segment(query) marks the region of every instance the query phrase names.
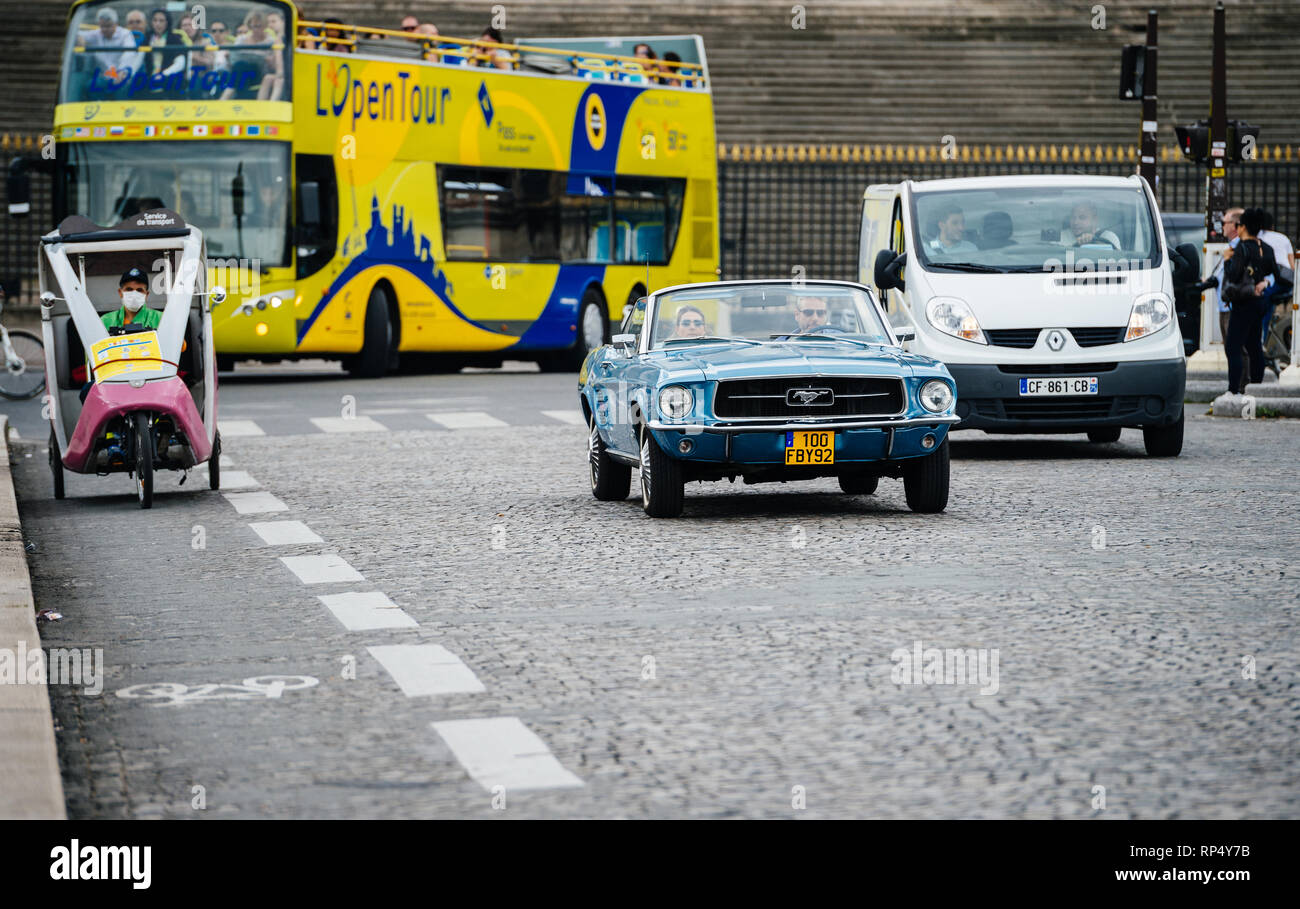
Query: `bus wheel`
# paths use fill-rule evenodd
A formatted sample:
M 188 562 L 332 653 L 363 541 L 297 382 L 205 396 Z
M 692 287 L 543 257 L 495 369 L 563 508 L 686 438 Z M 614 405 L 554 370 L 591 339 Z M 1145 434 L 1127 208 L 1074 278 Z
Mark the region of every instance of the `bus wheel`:
M 348 373 L 356 378 L 380 378 L 386 374 L 391 359 L 393 342 L 393 327 L 389 318 L 387 299 L 383 290 L 377 286 L 371 291 L 367 305 L 364 326 L 363 345 L 359 354 L 349 360 Z
M 573 345 L 566 349 L 547 353 L 538 359 L 539 366 L 542 372 L 574 372 L 578 371 L 589 352 L 607 343 L 609 339 L 605 300 L 600 290 L 594 286 L 587 289 L 579 306 L 576 337 Z

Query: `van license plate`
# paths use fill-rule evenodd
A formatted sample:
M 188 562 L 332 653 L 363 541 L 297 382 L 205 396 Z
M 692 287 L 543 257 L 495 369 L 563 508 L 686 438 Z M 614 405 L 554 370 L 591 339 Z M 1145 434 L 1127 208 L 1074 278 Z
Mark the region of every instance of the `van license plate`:
M 1065 378 L 1020 378 L 1019 383 L 1019 395 L 1024 396 L 1063 396 L 1098 395 L 1098 379 L 1094 377 L 1067 377 Z

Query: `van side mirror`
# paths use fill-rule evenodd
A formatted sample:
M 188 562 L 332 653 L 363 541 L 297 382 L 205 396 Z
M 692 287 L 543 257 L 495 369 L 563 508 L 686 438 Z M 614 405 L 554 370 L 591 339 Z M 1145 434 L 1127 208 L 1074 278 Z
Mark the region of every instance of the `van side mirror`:
M 906 264 L 906 253 L 895 254 L 892 250 L 884 249 L 878 252 L 874 264 L 874 278 L 876 286 L 882 290 L 886 290 L 896 288 L 902 290 L 906 286 L 899 273 Z

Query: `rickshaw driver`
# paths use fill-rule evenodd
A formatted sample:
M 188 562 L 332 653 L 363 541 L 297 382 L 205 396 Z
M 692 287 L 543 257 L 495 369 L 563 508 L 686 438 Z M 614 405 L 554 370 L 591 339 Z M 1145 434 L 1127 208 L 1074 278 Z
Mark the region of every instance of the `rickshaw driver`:
M 132 267 L 123 273 L 119 281 L 118 293 L 122 304 L 117 310 L 103 315 L 101 319 L 106 328 L 110 330 L 138 324 L 147 330 L 157 330 L 161 320 L 161 312 L 146 306 L 148 289 L 147 276 L 140 267 Z M 87 361 L 87 379 L 80 392 L 81 401 L 84 402 L 93 383 L 89 381 L 90 369 Z M 182 340 L 182 352 L 187 348 L 187 343 Z
M 145 329 L 157 329 L 161 320 L 161 313 L 146 306 L 148 287 L 147 279 L 143 270 L 138 267 L 131 267 L 120 278 L 118 292 L 122 305 L 116 310 L 101 317 L 106 328 L 112 329 L 140 323 Z

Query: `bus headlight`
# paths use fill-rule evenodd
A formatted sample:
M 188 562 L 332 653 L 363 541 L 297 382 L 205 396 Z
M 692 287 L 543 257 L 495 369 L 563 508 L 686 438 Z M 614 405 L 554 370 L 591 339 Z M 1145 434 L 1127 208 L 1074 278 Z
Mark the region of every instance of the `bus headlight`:
M 947 382 L 937 379 L 925 382 L 921 387 L 918 397 L 922 406 L 928 411 L 934 413 L 941 413 L 951 408 L 954 401 L 954 394 Z
M 1130 315 L 1124 342 L 1144 337 L 1159 331 L 1172 321 L 1172 306 L 1167 296 L 1162 293 L 1143 295 L 1134 302 Z
M 988 342 L 973 312 L 965 301 L 952 297 L 934 297 L 926 304 L 926 317 L 930 324 L 943 333 L 979 344 L 987 344 Z
M 659 410 L 662 416 L 671 420 L 681 420 L 689 414 L 693 406 L 693 393 L 688 389 L 681 386 L 667 386 L 660 391 L 658 399 Z

